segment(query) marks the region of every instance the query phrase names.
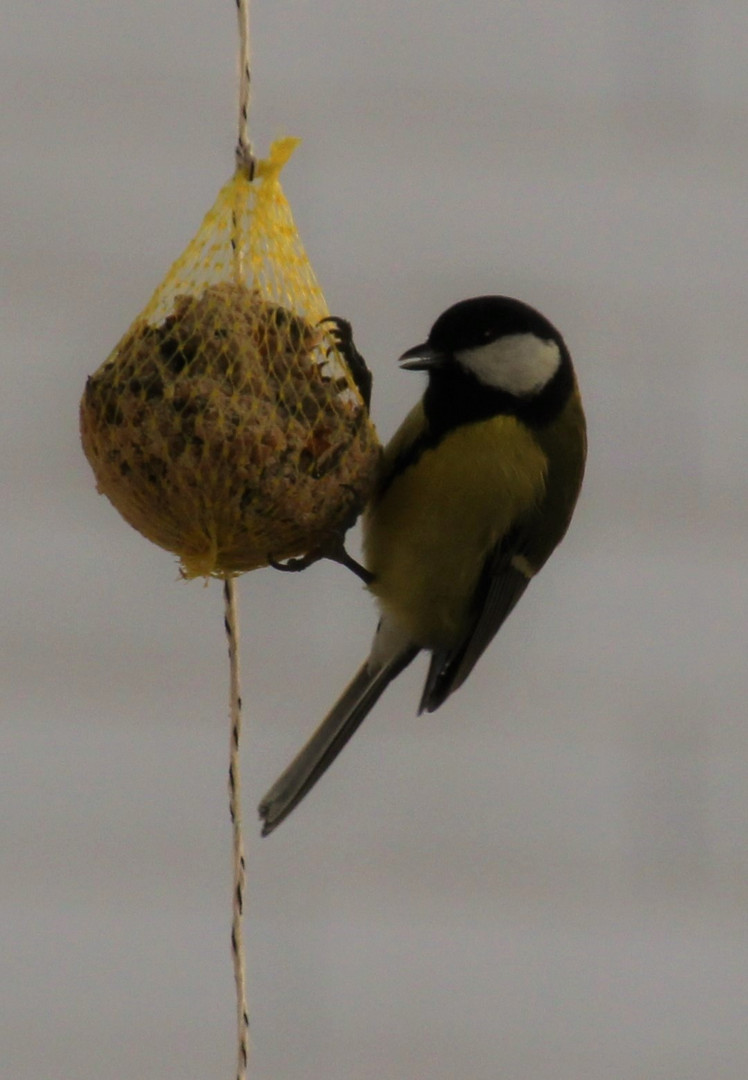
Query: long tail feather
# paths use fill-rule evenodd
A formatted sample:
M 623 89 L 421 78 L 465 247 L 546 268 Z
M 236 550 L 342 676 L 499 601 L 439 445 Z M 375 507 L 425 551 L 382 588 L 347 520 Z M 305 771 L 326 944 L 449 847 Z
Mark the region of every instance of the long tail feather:
M 259 813 L 263 822 L 262 835 L 266 836 L 276 828 L 300 802 L 343 749 L 391 681 L 407 666 L 418 652 L 417 647 L 410 647 L 372 671 L 369 661 L 362 666 L 337 702 L 305 745 L 264 797 L 259 806 Z

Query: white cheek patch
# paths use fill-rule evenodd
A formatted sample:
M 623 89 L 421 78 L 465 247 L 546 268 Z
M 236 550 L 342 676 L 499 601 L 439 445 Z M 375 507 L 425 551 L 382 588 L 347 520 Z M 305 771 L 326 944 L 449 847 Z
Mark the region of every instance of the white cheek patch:
M 455 356 L 458 362 L 477 377 L 479 381 L 488 386 L 503 390 L 516 396 L 529 396 L 542 390 L 555 375 L 561 363 L 561 355 L 557 344 L 551 340 L 542 340 L 529 332 L 502 337 L 484 346 L 457 352 Z

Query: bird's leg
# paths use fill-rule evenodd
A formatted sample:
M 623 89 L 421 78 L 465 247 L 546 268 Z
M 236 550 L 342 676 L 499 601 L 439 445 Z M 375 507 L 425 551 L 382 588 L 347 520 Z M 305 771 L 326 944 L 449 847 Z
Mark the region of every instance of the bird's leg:
M 357 576 L 368 586 L 374 579 L 374 574 L 368 570 L 348 553 L 345 547 L 343 536 L 338 536 L 324 553 L 324 557 L 336 562 L 350 570 Z

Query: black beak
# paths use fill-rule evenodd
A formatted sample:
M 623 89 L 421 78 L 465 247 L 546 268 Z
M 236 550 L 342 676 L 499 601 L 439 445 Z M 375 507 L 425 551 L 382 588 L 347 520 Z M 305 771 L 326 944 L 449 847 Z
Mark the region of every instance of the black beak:
M 447 361 L 447 356 L 430 345 L 426 342 L 409 349 L 400 357 L 398 361 L 403 369 L 419 371 L 423 370 L 427 371 L 443 366 Z

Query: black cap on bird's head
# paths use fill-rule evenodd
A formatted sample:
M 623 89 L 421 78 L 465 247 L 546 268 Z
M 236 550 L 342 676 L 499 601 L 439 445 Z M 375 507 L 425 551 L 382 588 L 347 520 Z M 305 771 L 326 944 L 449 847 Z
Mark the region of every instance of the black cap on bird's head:
M 410 370 L 425 370 L 442 365 L 459 353 L 480 348 L 507 336 L 530 334 L 541 340 L 560 342 L 562 337 L 552 324 L 538 311 L 521 301 L 509 297 L 488 295 L 460 301 L 441 314 L 434 324 L 426 341 L 406 351 L 400 358 L 401 367 Z
M 482 296 L 459 302 L 448 309 L 436 320 L 425 342 L 406 351 L 399 360 L 405 370 L 423 370 L 429 373 L 432 410 L 434 394 L 444 399 L 439 408 L 446 412 L 454 411 L 446 399 L 452 396 L 463 399 L 463 406 L 454 406 L 460 414 L 481 415 L 488 411 L 529 412 L 528 419 L 537 416 L 542 423 L 559 407 L 574 385 L 570 357 L 560 333 L 540 312 L 521 301 L 503 296 Z

